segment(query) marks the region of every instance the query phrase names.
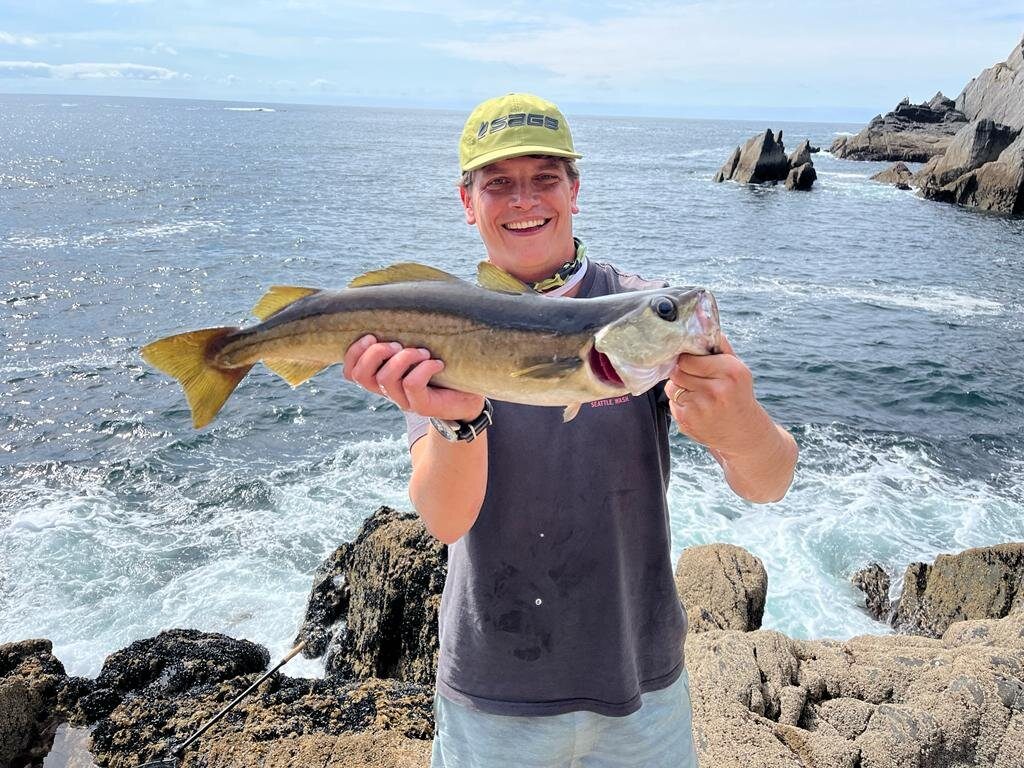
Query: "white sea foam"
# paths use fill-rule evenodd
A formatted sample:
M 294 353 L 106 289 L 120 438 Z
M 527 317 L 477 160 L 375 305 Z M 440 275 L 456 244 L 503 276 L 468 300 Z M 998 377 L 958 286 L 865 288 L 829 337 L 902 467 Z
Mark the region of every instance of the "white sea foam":
M 276 109 L 267 107 L 225 107 L 224 111 L 249 112 L 276 112 Z

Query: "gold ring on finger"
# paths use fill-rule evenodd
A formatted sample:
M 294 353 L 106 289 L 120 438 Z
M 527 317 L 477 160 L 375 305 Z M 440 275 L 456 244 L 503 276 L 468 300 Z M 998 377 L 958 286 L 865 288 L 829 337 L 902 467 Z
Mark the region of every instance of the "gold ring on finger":
M 671 399 L 676 405 L 680 405 L 680 396 L 688 392 L 688 390 L 678 386 L 676 390 L 671 397 Z

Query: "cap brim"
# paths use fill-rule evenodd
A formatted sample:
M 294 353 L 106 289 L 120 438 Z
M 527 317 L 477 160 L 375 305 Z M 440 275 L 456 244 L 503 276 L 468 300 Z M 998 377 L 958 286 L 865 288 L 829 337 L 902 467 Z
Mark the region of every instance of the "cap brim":
M 499 149 L 482 155 L 476 158 L 470 163 L 462 168 L 462 172 L 472 171 L 501 160 L 528 155 L 541 155 L 579 159 L 584 156 L 577 153 L 545 146 L 535 145 L 526 145 Z

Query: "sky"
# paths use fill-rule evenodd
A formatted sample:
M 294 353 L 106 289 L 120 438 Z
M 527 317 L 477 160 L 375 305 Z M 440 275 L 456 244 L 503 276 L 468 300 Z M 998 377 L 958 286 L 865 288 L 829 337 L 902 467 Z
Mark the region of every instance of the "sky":
M 923 102 L 940 90 L 953 99 L 971 78 L 1008 55 L 1024 33 L 1024 0 L 855 0 L 719 0 L 715 2 L 487 2 L 483 0 L 248 0 L 30 0 L 23 2 L 0 1 L 0 93 L 168 97 L 258 102 L 404 106 L 467 109 L 482 99 L 510 91 L 530 91 L 555 101 L 566 111 L 592 114 L 853 121 L 888 111 L 904 96 Z

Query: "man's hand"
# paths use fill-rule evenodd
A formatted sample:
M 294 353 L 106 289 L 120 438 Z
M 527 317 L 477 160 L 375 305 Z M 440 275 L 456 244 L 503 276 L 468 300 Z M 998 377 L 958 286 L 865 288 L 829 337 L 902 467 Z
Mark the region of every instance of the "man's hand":
M 797 447 L 791 435 L 773 422 L 755 398 L 751 372 L 737 356 L 727 339 L 721 335 L 722 354 L 713 355 L 681 354 L 666 386 L 671 412 L 681 431 L 694 440 L 707 446 L 725 471 L 730 486 L 740 495 L 752 501 L 771 501 L 781 499 L 791 482 L 797 456 Z
M 482 412 L 484 397 L 477 395 L 430 385 L 430 379 L 444 369 L 443 361 L 431 358 L 429 350 L 418 348 L 406 348 L 396 342 L 378 342 L 374 336 L 367 335 L 354 342 L 346 352 L 344 358 L 344 377 L 372 393 L 384 396 L 396 403 L 401 410 L 414 412 L 425 417 L 434 417 L 451 420 L 472 420 Z

